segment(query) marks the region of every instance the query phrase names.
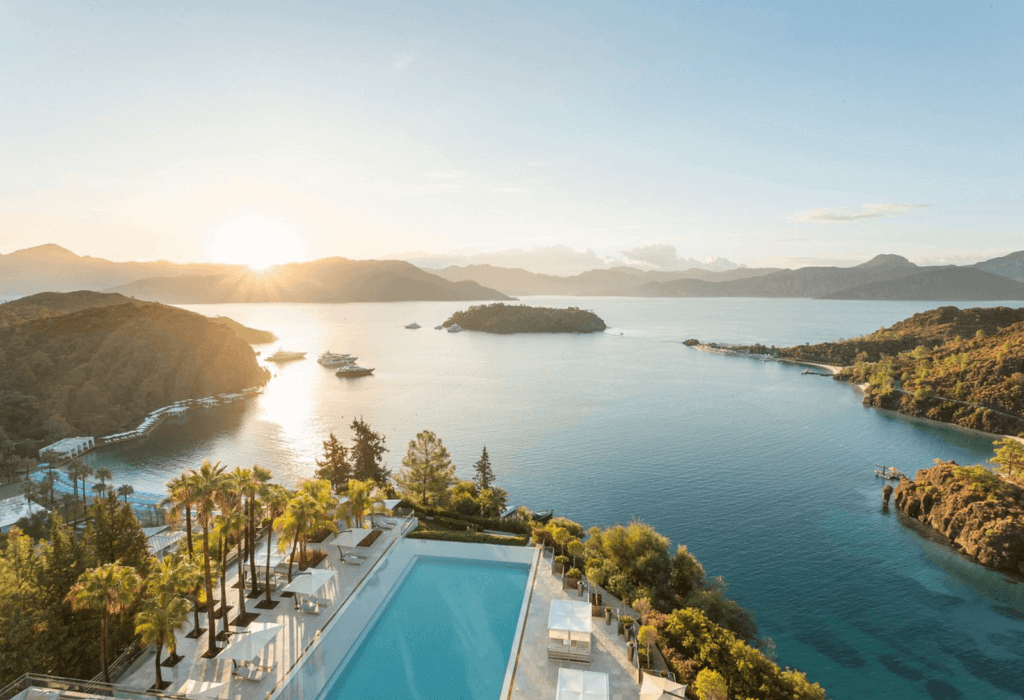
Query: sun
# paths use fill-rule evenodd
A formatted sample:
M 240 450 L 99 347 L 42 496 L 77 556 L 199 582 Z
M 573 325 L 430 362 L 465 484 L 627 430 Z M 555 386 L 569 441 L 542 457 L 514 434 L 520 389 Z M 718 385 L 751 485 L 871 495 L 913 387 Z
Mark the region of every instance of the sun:
M 254 216 L 229 219 L 211 230 L 208 246 L 208 259 L 218 262 L 245 265 L 254 270 L 265 270 L 272 266 L 305 260 L 305 244 L 295 227 L 286 223 Z

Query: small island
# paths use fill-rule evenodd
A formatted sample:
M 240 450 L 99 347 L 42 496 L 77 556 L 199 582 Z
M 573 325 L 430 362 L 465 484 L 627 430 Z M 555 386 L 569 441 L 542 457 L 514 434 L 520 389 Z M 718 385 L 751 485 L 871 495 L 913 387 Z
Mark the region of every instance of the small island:
M 955 463 L 937 460 L 934 467 L 918 470 L 915 480 L 903 479 L 895 490 L 895 504 L 903 513 L 942 534 L 957 549 L 989 568 L 1024 575 L 1024 492 L 1020 485 L 1024 472 L 1024 445 L 1012 439 L 997 442 L 995 462 L 1001 466 L 995 471 L 984 465 L 960 466 Z
M 470 330 L 501 334 L 524 333 L 591 333 L 604 331 L 607 327 L 604 321 L 593 312 L 582 310 L 576 307 L 561 308 L 532 307 L 524 305 L 508 305 L 501 303 L 472 306 L 468 310 L 455 312 L 442 326 L 446 328 L 457 324 L 462 330 Z

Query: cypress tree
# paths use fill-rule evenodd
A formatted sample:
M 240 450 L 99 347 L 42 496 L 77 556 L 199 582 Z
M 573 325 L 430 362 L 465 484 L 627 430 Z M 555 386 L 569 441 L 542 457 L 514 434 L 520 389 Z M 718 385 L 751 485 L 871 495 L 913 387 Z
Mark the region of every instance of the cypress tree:
M 491 467 L 489 456 L 485 446 L 482 452 L 481 458 L 476 462 L 474 466 L 476 474 L 476 483 L 481 491 L 491 488 L 495 477 Z

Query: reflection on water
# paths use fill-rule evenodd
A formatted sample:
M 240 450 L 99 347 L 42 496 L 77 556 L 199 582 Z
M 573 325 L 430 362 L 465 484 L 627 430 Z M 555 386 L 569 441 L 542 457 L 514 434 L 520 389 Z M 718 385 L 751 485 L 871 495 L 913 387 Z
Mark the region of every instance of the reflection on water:
M 865 408 L 853 387 L 801 373 L 800 367 L 706 354 L 680 345 L 685 338 L 781 345 L 853 337 L 931 307 L 925 303 L 722 299 L 531 299 L 527 301 L 594 309 L 612 328 L 605 334 L 583 336 L 450 334 L 432 329 L 465 304 L 231 305 L 189 308 L 276 332 L 284 348 L 308 351 L 309 359 L 271 367 L 275 375 L 261 397 L 215 409 L 191 411 L 186 422 L 161 428 L 148 439 L 91 453 L 89 462 L 113 469 L 116 483 L 129 482 L 138 490 L 159 490 L 170 477 L 209 458 L 234 466 L 263 465 L 288 485 L 312 475 L 321 442 L 331 430 L 348 440 L 351 420 L 360 416 L 387 437 L 389 467 L 398 470 L 407 443 L 419 430 L 432 429 L 443 439 L 464 479 L 486 444 L 500 485 L 518 502 L 600 526 L 641 516 L 677 543 L 686 543 L 712 574 L 729 580 L 729 594 L 754 611 L 763 633 L 776 639 L 779 661 L 807 672 L 836 698 L 1012 698 L 1024 695 L 1022 622 L 1007 611 L 1024 611 L 1024 588 L 981 568 L 881 512 L 881 483 L 872 472 L 881 463 L 912 473 L 939 458 L 974 464 L 991 455 L 991 437 Z M 374 376 L 345 380 L 317 364 L 314 358 L 326 349 L 358 355 L 360 364 L 377 368 Z M 405 330 L 415 320 L 425 328 Z

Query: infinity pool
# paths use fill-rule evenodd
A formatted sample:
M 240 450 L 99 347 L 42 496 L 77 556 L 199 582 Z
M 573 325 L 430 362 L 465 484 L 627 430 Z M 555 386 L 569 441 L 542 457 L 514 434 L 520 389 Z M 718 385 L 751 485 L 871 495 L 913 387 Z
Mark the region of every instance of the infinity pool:
M 526 564 L 421 556 L 415 558 L 403 578 L 399 580 L 373 620 L 327 684 L 320 700 L 376 699 L 469 700 L 498 700 L 509 662 L 530 569 Z

